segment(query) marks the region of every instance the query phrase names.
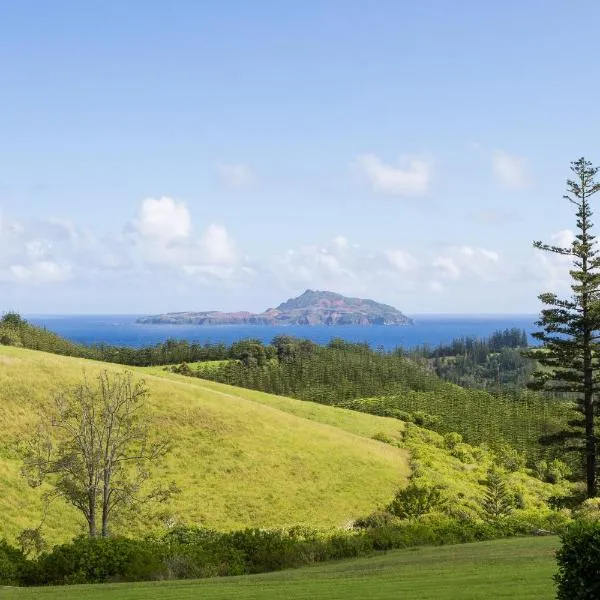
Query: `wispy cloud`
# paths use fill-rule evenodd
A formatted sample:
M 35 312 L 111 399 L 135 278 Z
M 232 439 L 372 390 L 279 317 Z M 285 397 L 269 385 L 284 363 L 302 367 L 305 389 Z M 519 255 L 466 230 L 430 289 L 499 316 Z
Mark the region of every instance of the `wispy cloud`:
M 357 159 L 358 166 L 375 191 L 390 195 L 410 197 L 411 196 L 420 196 L 426 194 L 429 189 L 432 177 L 433 167 L 431 162 L 414 157 L 407 156 L 401 157 L 397 166 L 384 163 L 382 159 L 373 154 L 362 154 Z
M 527 188 L 530 184 L 531 180 L 526 161 L 522 158 L 511 154 L 502 150 L 495 150 L 492 155 L 492 166 L 494 174 L 498 181 L 505 186 L 511 189 L 520 190 Z
M 219 162 L 217 165 L 217 172 L 222 182 L 228 186 L 237 189 L 246 189 L 252 186 L 256 181 L 256 177 L 252 170 L 248 165 L 240 163 L 236 164 L 230 164 Z

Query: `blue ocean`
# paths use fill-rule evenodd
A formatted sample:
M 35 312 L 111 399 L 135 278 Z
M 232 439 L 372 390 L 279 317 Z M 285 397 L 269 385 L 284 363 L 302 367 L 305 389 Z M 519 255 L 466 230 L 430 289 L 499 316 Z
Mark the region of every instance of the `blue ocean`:
M 268 343 L 277 335 L 283 334 L 309 339 L 320 344 L 325 344 L 335 337 L 354 342 L 366 342 L 373 348 L 381 347 L 388 350 L 400 347 L 407 349 L 426 344 L 433 346 L 449 342 L 455 338 L 466 336 L 485 338 L 495 331 L 516 327 L 530 333 L 538 328 L 534 324 L 538 315 L 429 315 L 410 315 L 415 321 L 415 325 L 401 326 L 246 326 L 230 325 L 214 326 L 139 324 L 135 322 L 139 315 L 24 315 L 31 323 L 42 326 L 72 341 L 87 344 L 104 343 L 114 345 L 137 347 L 152 345 L 171 339 L 181 339 L 203 343 L 208 342 L 229 344 L 240 339 L 252 337 Z

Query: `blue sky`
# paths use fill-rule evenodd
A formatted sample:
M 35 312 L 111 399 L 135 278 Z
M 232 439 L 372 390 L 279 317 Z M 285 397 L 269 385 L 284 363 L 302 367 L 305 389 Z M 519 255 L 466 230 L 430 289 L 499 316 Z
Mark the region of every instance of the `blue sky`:
M 566 291 L 566 265 L 532 250 L 532 239 L 568 241 L 574 222 L 568 203 L 561 199 L 570 161 L 583 155 L 599 163 L 597 58 L 600 54 L 600 3 L 531 0 L 490 3 L 469 0 L 389 1 L 222 2 L 0 1 L 0 310 L 16 309 L 24 313 L 136 313 L 218 308 L 261 310 L 309 288 L 327 289 L 392 303 L 405 312 L 536 312 L 538 293 L 550 289 Z

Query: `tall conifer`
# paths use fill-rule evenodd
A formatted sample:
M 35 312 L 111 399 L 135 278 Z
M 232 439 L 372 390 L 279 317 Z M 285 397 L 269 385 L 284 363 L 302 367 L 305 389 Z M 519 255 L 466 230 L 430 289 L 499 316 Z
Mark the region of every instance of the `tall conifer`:
M 562 196 L 576 208 L 576 232 L 574 241 L 567 247 L 554 246 L 535 241 L 534 247 L 542 250 L 571 258 L 570 276 L 572 293 L 569 299 L 561 299 L 553 292 L 542 293 L 539 298 L 545 306 L 537 323 L 542 330 L 533 334 L 543 345 L 528 352 L 529 356 L 539 361 L 546 369 L 536 372 L 534 382 L 531 386 L 575 398 L 581 418 L 571 422 L 571 429 L 562 433 L 562 439 L 568 441 L 568 449 L 576 450 L 580 454 L 587 485 L 587 497 L 597 496 L 597 442 L 595 416 L 598 411 L 596 398 L 600 383 L 600 363 L 597 350 L 598 334 L 600 327 L 600 312 L 597 307 L 600 296 L 600 257 L 592 230 L 590 198 L 600 190 L 600 183 L 595 179 L 599 169 L 583 158 L 571 163 L 572 179 L 567 179 L 567 194 Z

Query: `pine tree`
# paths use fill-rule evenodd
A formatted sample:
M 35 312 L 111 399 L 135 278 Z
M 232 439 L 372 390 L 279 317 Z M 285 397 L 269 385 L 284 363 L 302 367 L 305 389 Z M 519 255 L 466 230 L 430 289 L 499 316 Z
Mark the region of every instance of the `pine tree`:
M 569 247 L 562 247 L 534 242 L 535 248 L 571 258 L 570 272 L 572 296 L 568 299 L 559 299 L 556 294 L 550 292 L 541 294 L 539 298 L 546 307 L 542 309 L 540 319 L 535 323 L 543 329 L 533 334 L 543 345 L 528 351 L 526 355 L 537 360 L 546 370 L 536 372 L 531 387 L 565 395 L 568 399 L 574 397 L 582 418 L 571 422 L 572 429 L 563 432 L 557 437 L 569 443 L 567 449 L 579 452 L 585 473 L 588 497 L 597 496 L 597 443 L 595 425 L 596 395 L 600 381 L 600 364 L 596 350 L 600 323 L 598 305 L 600 294 L 600 258 L 592 231 L 590 198 L 600 190 L 600 183 L 595 179 L 599 169 L 583 158 L 570 163 L 574 179 L 567 179 L 567 194 L 563 197 L 575 206 L 577 235 Z
M 514 499 L 508 490 L 501 474 L 496 470 L 490 468 L 485 482 L 486 492 L 481 504 L 484 516 L 489 521 L 496 521 L 508 516 L 512 513 L 514 506 Z

